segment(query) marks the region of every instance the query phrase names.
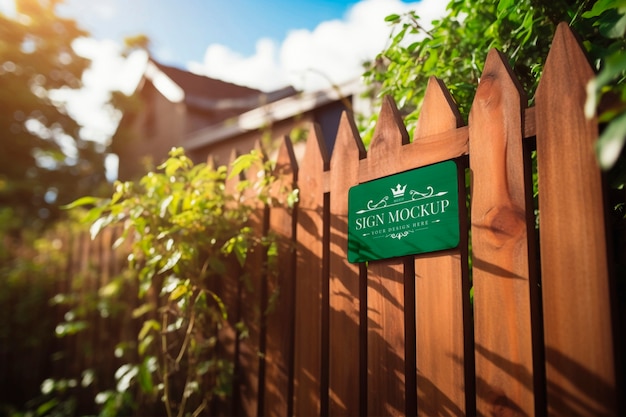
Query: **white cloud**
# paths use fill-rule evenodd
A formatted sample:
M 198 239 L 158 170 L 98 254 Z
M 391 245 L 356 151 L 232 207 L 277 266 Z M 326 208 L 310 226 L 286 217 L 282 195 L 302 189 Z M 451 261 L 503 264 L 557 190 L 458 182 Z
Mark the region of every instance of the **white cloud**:
M 83 128 L 81 134 L 84 138 L 104 142 L 110 138 L 114 132 L 119 115 L 114 114 L 113 110 L 105 107 L 109 99 L 111 91 L 118 90 L 130 95 L 136 87 L 147 60 L 146 52 L 137 52 L 125 59 L 121 56 L 122 46 L 111 40 L 96 40 L 92 38 L 80 38 L 73 43 L 73 47 L 77 54 L 91 60 L 91 66 L 83 74 L 83 88 L 79 90 L 64 89 L 51 92 L 51 99 L 64 102 L 69 113 Z
M 259 39 L 256 44 L 256 51 L 254 55 L 245 57 L 220 44 L 213 44 L 208 47 L 205 53 L 204 62 L 200 63 L 193 62 L 189 63 L 189 70 L 197 73 L 206 75 L 214 78 L 232 82 L 242 85 L 246 85 L 263 90 L 272 90 L 286 85 L 287 75 L 278 63 L 278 52 L 276 44 L 271 39 Z
M 386 15 L 416 10 L 426 28 L 433 19 L 444 16 L 446 1 L 438 0 L 428 0 L 407 4 L 397 0 L 363 0 L 353 6 L 342 20 L 334 20 L 321 23 L 313 30 L 292 30 L 280 46 L 270 39 L 260 39 L 257 43 L 255 53 L 250 56 L 244 56 L 222 45 L 214 44 L 207 46 L 203 62 L 192 62 L 187 65 L 189 70 L 215 78 L 268 91 L 291 85 L 302 90 L 309 90 L 328 87 L 332 82 L 336 84 L 358 78 L 362 72 L 361 62 L 374 58 L 384 47 L 389 37 L 391 27 L 383 20 Z M 147 56 L 142 52 L 135 52 L 126 60 L 121 57 L 122 46 L 114 41 L 83 38 L 75 42 L 74 47 L 77 53 L 92 60 L 92 66 L 83 75 L 84 88 L 78 91 L 64 90 L 54 93 L 53 99 L 65 102 L 69 113 L 84 127 L 82 133 L 84 138 L 105 142 L 109 140 L 115 130 L 119 116 L 105 107 L 111 90 L 120 90 L 128 94 L 134 90 L 145 67 Z M 5 4 L 6 0 L 0 0 L 0 5 Z M 106 14 L 113 11 L 99 10 Z
M 328 87 L 332 83 L 337 84 L 357 78 L 363 71 L 361 64 L 366 60 L 372 59 L 383 49 L 389 38 L 390 28 L 383 18 L 392 13 L 402 13 L 415 9 L 425 27 L 429 27 L 432 20 L 444 14 L 446 2 L 439 0 L 424 0 L 420 2 L 406 4 L 398 0 L 363 0 L 352 7 L 343 20 L 334 20 L 321 23 L 312 31 L 302 29 L 291 31 L 280 46 L 268 39 L 259 41 L 254 56 L 243 56 L 221 45 L 213 44 L 207 48 L 203 62 L 189 62 L 190 70 L 212 77 L 265 90 L 273 90 L 290 84 L 299 89 L 306 90 Z

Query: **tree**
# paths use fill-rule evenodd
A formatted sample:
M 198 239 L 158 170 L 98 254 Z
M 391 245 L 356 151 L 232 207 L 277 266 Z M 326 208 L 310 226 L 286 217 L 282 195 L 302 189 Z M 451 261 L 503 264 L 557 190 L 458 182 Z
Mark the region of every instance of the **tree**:
M 98 148 L 98 144 L 81 139 L 79 132 L 80 126 L 69 115 L 62 104 L 52 99 L 50 92 L 62 88 L 80 88 L 82 74 L 89 64 L 88 60 L 77 55 L 72 48 L 72 41 L 88 34 L 79 28 L 75 21 L 58 17 L 54 10 L 61 0 L 15 0 L 16 14 L 11 16 L 0 13 L 0 130 L 2 137 L 0 141 L 0 205 L 13 211 L 13 219 L 20 219 L 29 226 L 41 226 L 59 215 L 59 204 L 67 203 L 88 192 L 93 193 L 93 187 L 104 179 L 103 155 Z M 19 222 L 14 222 L 14 228 L 22 227 Z
M 418 16 L 413 12 L 402 15 L 391 15 L 386 18 L 394 27 L 389 46 L 372 62 L 366 63 L 365 81 L 382 95 L 392 95 L 405 115 L 409 131 L 416 121 L 429 76 L 436 76 L 443 80 L 459 104 L 461 114 L 467 117 L 489 48 L 496 48 L 510 58 L 510 64 L 528 95 L 531 104 L 556 27 L 561 22 L 568 22 L 581 37 L 592 62 L 600 72 L 596 83 L 590 87 L 590 114 L 594 113 L 603 93 L 605 97 L 599 120 L 610 123 L 599 141 L 599 155 L 610 148 L 610 155 L 599 159 L 604 168 L 610 168 L 615 164 L 626 137 L 626 88 L 623 82 L 626 77 L 626 1 L 622 0 L 520 0 L 500 0 L 496 2 L 488 0 L 451 0 L 448 5 L 448 14 L 440 20 L 433 22 L 433 28 L 427 32 L 422 26 Z

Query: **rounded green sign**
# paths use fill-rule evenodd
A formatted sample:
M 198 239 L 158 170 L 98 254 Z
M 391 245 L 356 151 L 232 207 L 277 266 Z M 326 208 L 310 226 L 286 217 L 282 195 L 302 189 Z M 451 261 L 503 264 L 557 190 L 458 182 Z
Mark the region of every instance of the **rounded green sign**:
M 354 186 L 349 190 L 348 203 L 348 261 L 354 263 L 436 251 L 453 248 L 459 244 L 459 233 L 458 184 L 457 167 L 455 161 L 447 161 Z

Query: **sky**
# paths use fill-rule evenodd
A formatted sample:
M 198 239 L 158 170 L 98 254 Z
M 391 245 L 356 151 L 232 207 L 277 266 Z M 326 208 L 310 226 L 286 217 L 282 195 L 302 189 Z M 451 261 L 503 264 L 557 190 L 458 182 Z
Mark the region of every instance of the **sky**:
M 129 94 L 133 92 L 146 59 L 145 54 L 137 53 L 124 60 L 121 56 L 124 37 L 145 34 L 151 39 L 151 54 L 158 62 L 212 77 L 269 92 L 290 85 L 299 90 L 316 90 L 356 79 L 363 73 L 362 62 L 375 57 L 388 42 L 391 29 L 383 18 L 390 14 L 417 10 L 424 26 L 445 13 L 446 0 L 405 1 L 401 0 L 97 0 L 66 0 L 56 9 L 59 15 L 74 19 L 91 34 L 89 38 L 81 39 L 73 46 L 78 53 L 92 60 L 92 67 L 83 75 L 84 87 L 82 91 L 59 93 L 59 99 L 67 100 L 68 111 L 84 126 L 83 136 L 106 143 L 116 128 L 110 113 L 101 109 L 111 90 L 121 90 Z M 0 0 L 0 11 L 10 9 L 11 0 Z

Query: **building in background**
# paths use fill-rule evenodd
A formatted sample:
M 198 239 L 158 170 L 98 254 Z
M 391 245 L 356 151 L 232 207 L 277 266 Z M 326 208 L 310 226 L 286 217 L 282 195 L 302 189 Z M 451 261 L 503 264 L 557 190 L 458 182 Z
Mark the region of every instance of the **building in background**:
M 122 180 L 132 179 L 146 172 L 147 167 L 156 165 L 163 161 L 172 147 L 183 147 L 194 162 L 203 162 L 210 158 L 218 165 L 227 164 L 234 153 L 239 154 L 248 153 L 258 141 L 270 153 L 275 142 L 286 135 L 291 135 L 294 140 L 305 138 L 307 129 L 314 123 L 319 124 L 331 150 L 342 111 L 352 111 L 353 100 L 359 87 L 357 82 L 313 92 L 298 92 L 291 86 L 276 91 L 266 92 L 225 82 L 163 65 L 149 59 L 133 97 L 133 104 L 125 111 L 113 141 L 113 150 L 119 157 L 118 178 Z

